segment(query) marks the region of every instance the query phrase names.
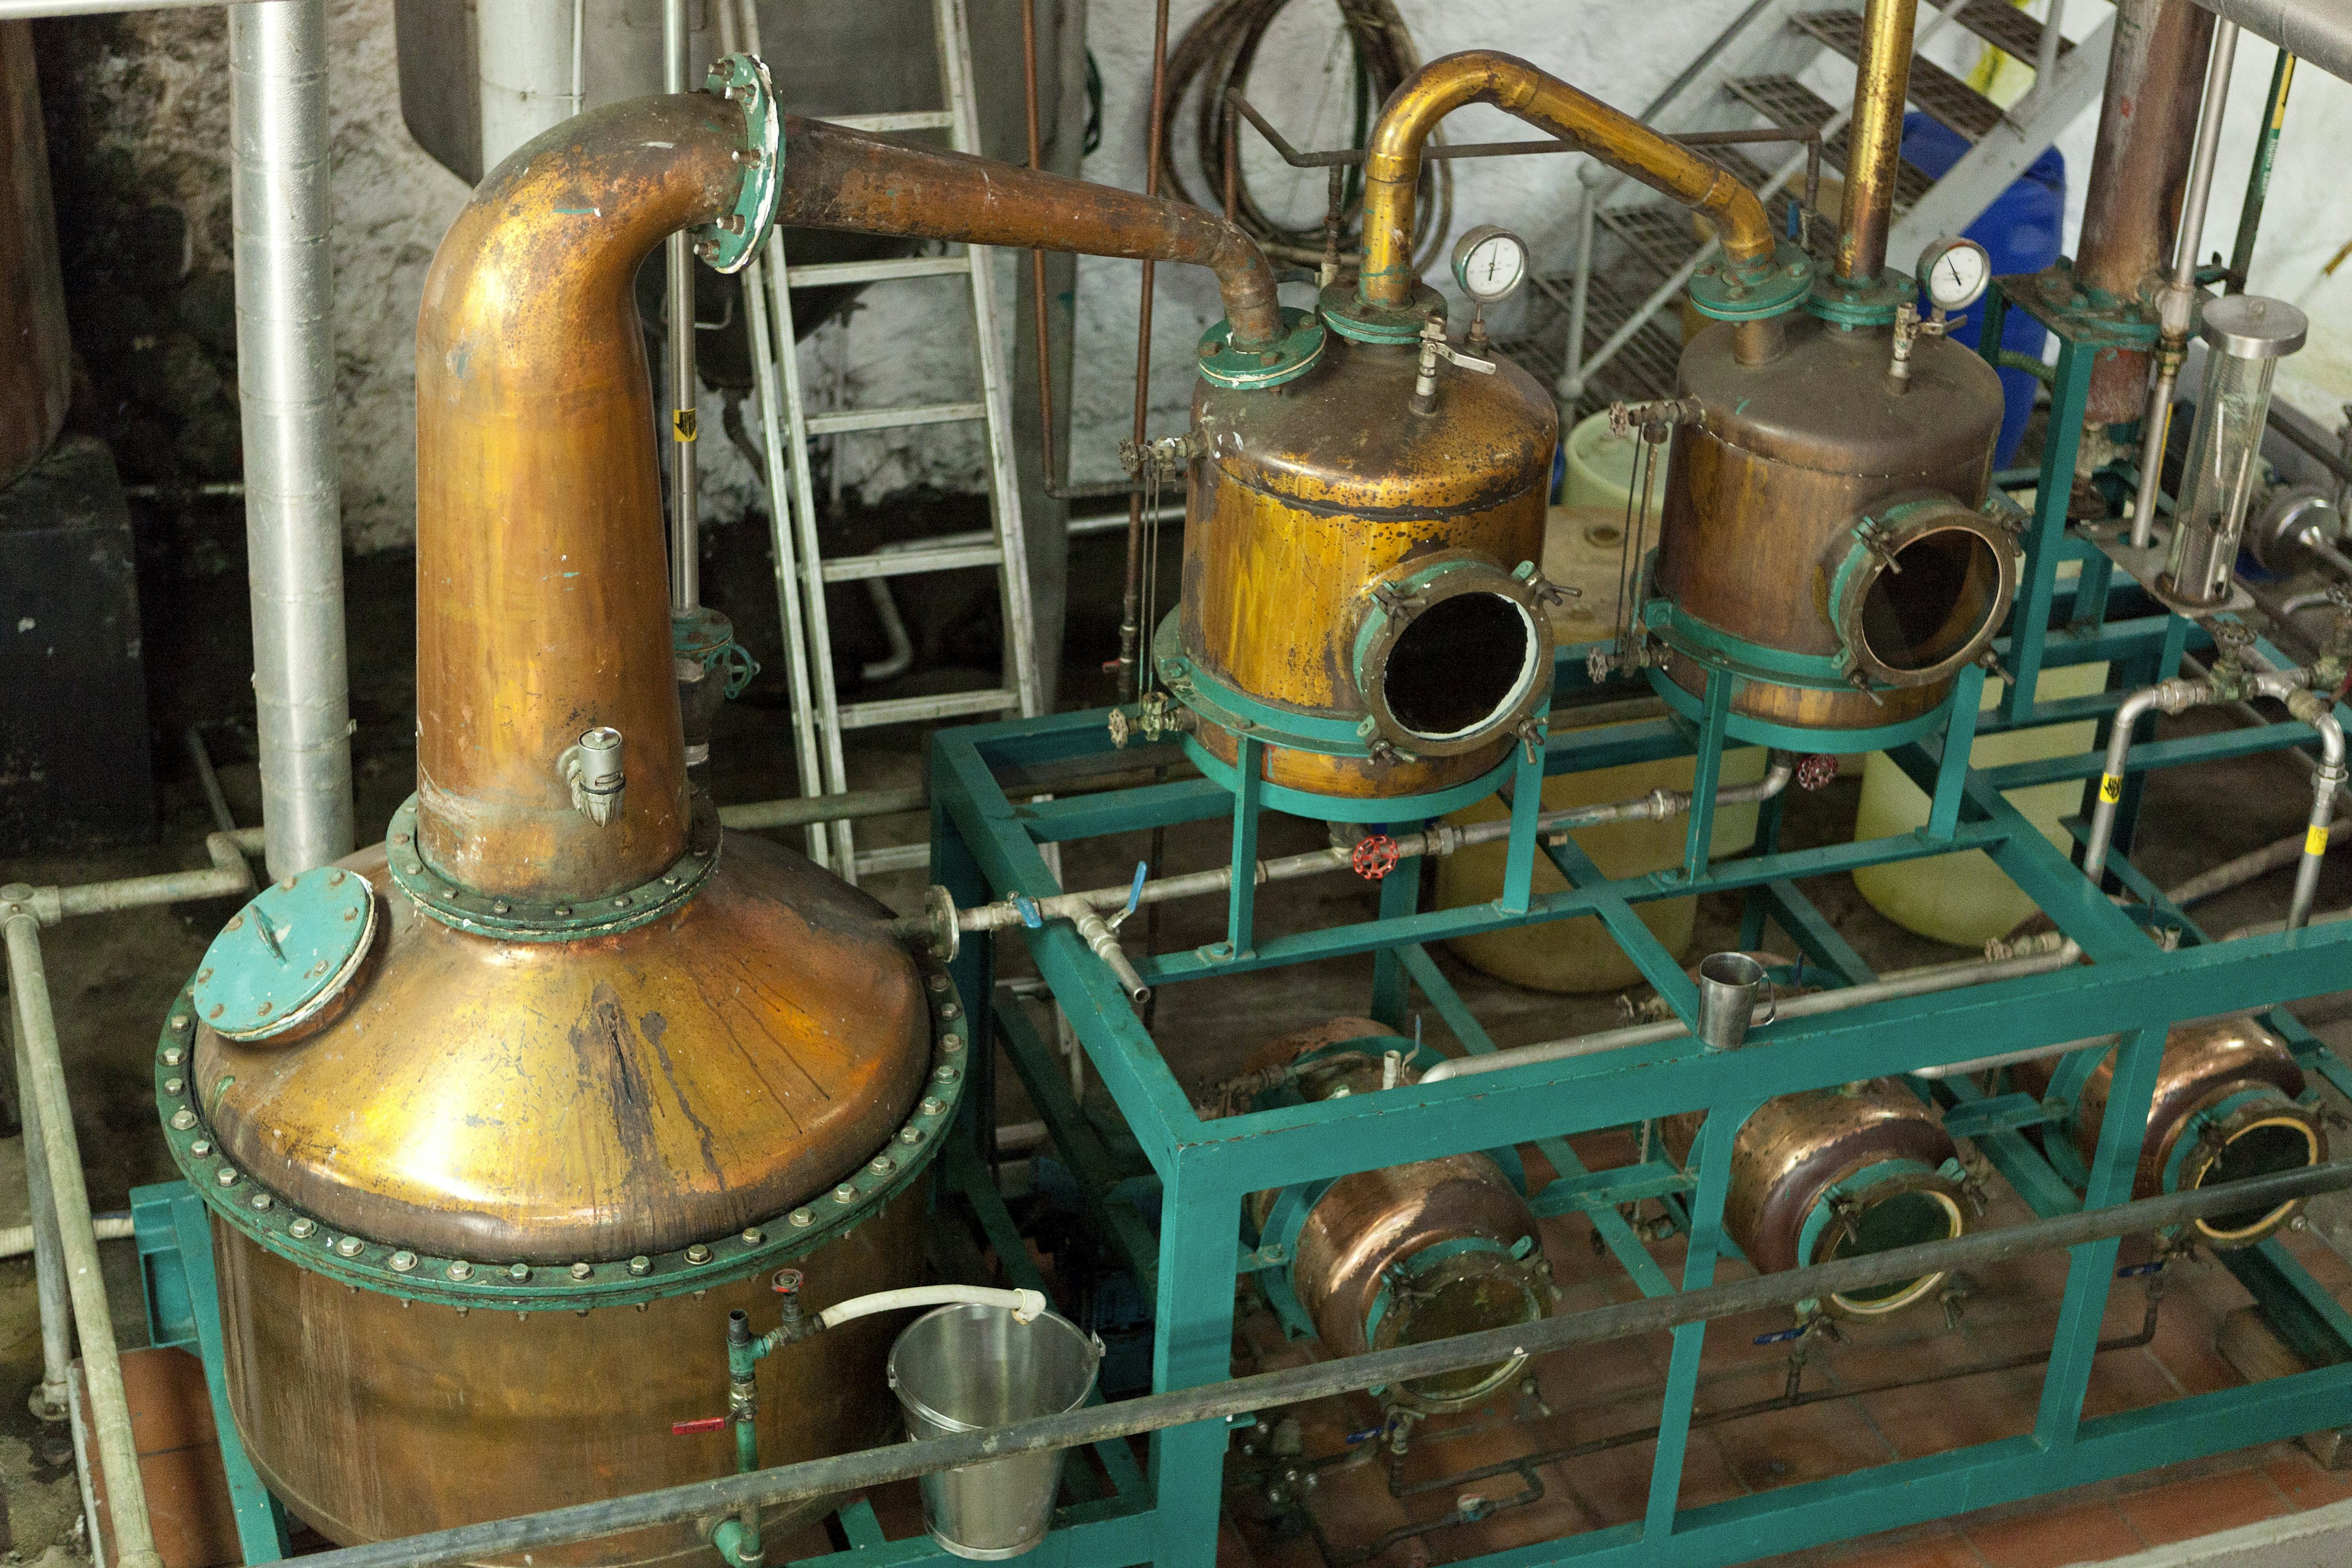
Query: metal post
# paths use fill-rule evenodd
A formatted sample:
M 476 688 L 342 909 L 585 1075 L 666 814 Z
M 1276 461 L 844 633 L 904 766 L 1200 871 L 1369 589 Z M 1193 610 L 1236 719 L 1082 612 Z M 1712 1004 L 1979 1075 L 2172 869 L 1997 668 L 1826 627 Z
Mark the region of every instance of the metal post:
M 1707 1324 L 1703 1320 L 1675 1328 L 1643 1535 L 1644 1543 L 1661 1543 L 1673 1531 Z M 1717 1107 L 1706 1115 L 1694 1155 L 1699 1183 L 1690 1204 L 1690 1233 L 1682 1288 L 1685 1292 L 1705 1290 L 1711 1283 L 1725 1237 L 1721 1226 L 1730 1182 L 1736 1134 L 1757 1107 L 1748 1104 Z
M 2243 293 L 2267 197 L 2295 67 L 2295 57 L 2284 49 L 2279 51 L 2267 97 L 2263 128 L 2250 172 L 2225 289 L 2229 293 Z
M 694 611 L 699 603 L 696 442 L 698 432 L 696 349 L 695 259 L 688 237 L 682 231 L 667 238 L 667 354 L 671 410 L 672 545 L 671 577 L 673 613 Z M 663 0 L 664 88 L 670 95 L 687 92 L 690 38 L 687 0 Z
M 2026 543 L 2026 565 L 2017 594 L 2008 662 L 2011 682 L 2004 717 L 2012 727 L 2030 722 L 2034 710 L 2060 553 L 2067 524 L 2067 510 L 2084 419 L 2099 352 L 2078 346 L 2073 338 L 2063 336 L 2053 386 L 2053 405 L 2036 497 L 2034 522 Z
M 1369 1016 L 1394 1030 L 1404 1033 L 1412 983 L 1402 951 L 1395 949 L 1381 949 L 1376 953 Z M 1382 920 L 1404 918 L 1417 912 L 1426 858 L 1416 856 L 1403 858 L 1381 879 L 1379 910 Z
M 1256 879 L 1256 848 L 1263 795 L 1264 742 L 1244 734 L 1237 738 L 1234 768 L 1232 849 L 1227 956 L 1239 959 L 1252 952 Z
M 43 1422 L 61 1423 L 69 1419 L 68 1371 L 71 1358 L 70 1310 L 58 1216 L 50 1187 L 39 1109 L 31 1091 L 32 1078 L 23 1037 L 12 1011 L 6 1026 L 13 1045 L 23 1156 L 25 1163 L 43 1356 L 43 1375 L 28 1398 L 31 1412 Z
M 1985 677 L 1982 666 L 1971 665 L 1961 671 L 1954 686 L 1938 773 L 1928 821 L 1924 830 L 1930 838 L 1949 839 L 1957 827 L 1958 811 L 1968 775 Z
M 1589 162 L 1580 166 L 1574 271 L 1562 370 L 1556 390 L 1559 403 L 1570 409 L 1584 395 L 1584 338 L 1588 321 L 1590 288 L 1593 266 L 1597 212 L 1600 200 L 1593 179 L 1597 168 Z
M 354 844 L 334 377 L 324 0 L 275 0 L 269 5 L 231 5 L 228 18 L 232 114 L 234 254 L 257 713 L 268 871 L 284 878 L 349 854 Z
M 1538 838 L 1537 820 L 1541 812 L 1546 756 L 1537 731 L 1521 737 L 1514 778 L 1506 858 L 1499 904 L 1507 912 L 1522 912 L 1529 908 Z M 1696 810 L 1699 804 L 1695 795 L 1692 805 Z
M 85 1184 L 39 945 L 37 919 L 24 903 L 9 897 L 0 901 L 22 1063 L 27 1074 L 22 1085 L 29 1130 L 37 1118 L 74 1319 L 79 1323 L 95 1447 L 106 1484 L 115 1546 L 113 1568 L 163 1568 L 154 1543 L 87 1189 Z M 299 0 L 280 0 L 290 10 Z

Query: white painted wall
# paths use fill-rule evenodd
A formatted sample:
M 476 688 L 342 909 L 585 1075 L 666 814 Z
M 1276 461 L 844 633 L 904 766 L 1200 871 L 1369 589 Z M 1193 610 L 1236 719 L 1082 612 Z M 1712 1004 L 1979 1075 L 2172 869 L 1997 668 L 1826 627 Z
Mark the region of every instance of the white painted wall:
M 337 215 L 337 322 L 347 535 L 362 550 L 413 538 L 413 330 L 425 268 L 466 191 L 409 141 L 395 100 L 390 0 L 330 0 Z M 2282 372 L 2281 392 L 2332 426 L 2337 402 L 2352 397 L 2352 263 L 2322 287 L 2317 271 L 2352 235 L 2352 86 L 2310 70 L 2299 76 L 2254 278 L 2257 289 L 2303 300 L 2314 314 L 2313 346 Z M 226 262 L 226 77 L 218 13 L 157 12 L 128 19 L 99 74 L 110 115 L 105 135 L 188 209 L 200 268 Z M 1400 0 L 1425 58 L 1470 46 L 1507 47 L 1622 109 L 1638 110 L 1744 5 L 1731 0 Z M 801 349 L 813 397 L 869 406 L 940 400 L 974 384 L 969 320 L 955 279 L 937 279 L 876 289 L 848 322 L 822 329 Z M 1073 447 L 1075 478 L 1117 479 L 1116 447 L 1130 421 L 1137 264 L 1089 258 L 1081 262 Z M 1298 146 L 1341 145 L 1349 130 L 1349 67 L 1335 5 L 1299 0 L 1270 34 L 1250 96 Z M 1519 228 L 1547 268 L 1564 265 L 1570 240 L 1572 155 L 1456 163 L 1454 225 L 1499 222 Z M 1093 0 L 1089 28 L 1105 86 L 1104 142 L 1084 170 L 1091 180 L 1140 188 L 1148 82 L 1151 0 Z M 974 489 L 982 470 L 976 430 L 937 428 L 842 437 L 841 482 L 875 500 L 915 483 Z M 1162 268 L 1154 320 L 1151 428 L 1164 434 L 1185 418 L 1193 343 L 1220 313 L 1210 276 L 1195 268 Z M 2207 248 L 2229 247 L 2273 50 L 2254 39 L 2241 48 Z M 722 438 L 704 441 L 707 510 L 718 524 L 740 516 L 756 492 L 754 476 Z M 1301 222 L 1320 214 L 1322 176 L 1292 172 L 1245 132 L 1246 167 L 1263 200 L 1287 194 Z M 2095 117 L 2086 114 L 2061 143 L 2070 164 L 2070 244 L 2081 210 Z M 1446 123 L 1455 140 L 1517 140 L 1526 133 L 1499 110 L 1474 106 Z M 1955 70 L 1973 64 L 1978 47 L 1951 28 L 1929 51 Z M 2098 0 L 2079 0 L 2069 9 L 2069 33 L 2085 32 L 2107 13 Z M 1816 88 L 1836 100 L 1852 76 L 1836 63 L 1818 67 Z M 1012 331 L 1013 258 L 998 269 L 1003 327 Z M 1179 37 L 1209 0 L 1175 0 L 1171 33 Z M 1018 80 L 982 82 L 982 92 L 1018 93 Z M 716 404 L 706 406 L 704 429 L 719 431 Z

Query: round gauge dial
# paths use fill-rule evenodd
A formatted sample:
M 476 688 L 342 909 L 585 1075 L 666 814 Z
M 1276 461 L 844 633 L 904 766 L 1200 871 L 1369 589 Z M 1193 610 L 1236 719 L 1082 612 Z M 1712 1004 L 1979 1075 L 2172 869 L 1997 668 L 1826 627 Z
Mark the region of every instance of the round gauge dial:
M 1528 265 L 1526 243 L 1516 234 L 1496 226 L 1480 226 L 1465 232 L 1453 249 L 1452 264 L 1456 281 L 1470 299 L 1480 305 L 1496 302 L 1517 290 L 1527 279 Z
M 1992 276 L 1992 264 L 1985 248 L 1974 240 L 1946 238 L 1932 245 L 1921 255 L 1918 279 L 1932 305 L 1947 311 L 1960 310 L 1976 302 L 1985 293 Z

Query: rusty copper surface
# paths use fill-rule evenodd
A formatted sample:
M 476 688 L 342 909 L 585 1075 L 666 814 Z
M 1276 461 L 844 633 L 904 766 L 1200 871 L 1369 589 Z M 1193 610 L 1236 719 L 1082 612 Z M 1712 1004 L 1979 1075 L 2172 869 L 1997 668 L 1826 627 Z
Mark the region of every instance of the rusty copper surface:
M 2212 39 L 2213 16 L 2191 0 L 2118 0 L 2112 44 L 2074 276 L 2077 286 L 2098 294 L 2139 300 L 2170 263 Z M 2094 366 L 2085 423 L 2093 427 L 2140 419 L 2146 408 L 2148 355 L 2143 351 L 2102 349 Z
M 1840 647 L 1826 609 L 1831 577 L 1853 543 L 1853 525 L 1874 506 L 1905 495 L 1939 491 L 1973 509 L 1986 494 L 2002 408 L 1999 376 L 1970 350 L 1937 338 L 1916 345 L 1908 394 L 1886 390 L 1887 333 L 1841 330 L 1805 314 L 1790 316 L 1786 352 L 1765 366 L 1739 365 L 1728 325 L 1710 325 L 1683 353 L 1680 394 L 1704 405 L 1704 424 L 1676 429 L 1665 487 L 1655 579 L 1657 590 L 1718 630 L 1787 652 L 1831 657 Z M 1949 680 L 1868 695 L 1749 681 L 1734 695 L 1734 711 L 1780 723 L 1828 729 L 1885 725 L 1932 708 L 1949 692 Z M 1687 690 L 1704 691 L 1705 669 L 1676 658 L 1666 672 Z
M 1469 103 L 1487 103 L 1574 143 L 1596 159 L 1710 217 L 1721 233 L 1726 252 L 1739 264 L 1770 260 L 1776 243 L 1762 205 L 1751 191 L 1717 164 L 1517 57 L 1487 49 L 1448 55 L 1425 65 L 1391 93 L 1373 129 L 1364 166 L 1363 255 L 1359 292 L 1369 303 L 1399 309 L 1411 303 L 1413 289 L 1414 207 L 1424 143 L 1444 116 Z
M 1201 265 L 1214 270 L 1236 345 L 1271 345 L 1280 335 L 1273 272 L 1255 245 L 1236 225 L 1192 205 L 949 152 L 885 142 L 818 121 L 784 118 L 785 161 L 777 221 L 793 226 L 842 229 Z
M 914 963 L 880 928 L 888 911 L 785 847 L 730 834 L 709 885 L 672 917 L 616 935 L 572 943 L 507 943 L 458 931 L 425 916 L 388 881 L 381 847 L 347 859 L 379 889 L 382 953 L 341 1017 L 296 1044 L 237 1044 L 200 1027 L 190 1076 L 222 1150 L 262 1185 L 331 1226 L 390 1245 L 484 1263 L 595 1261 L 662 1252 L 766 1222 L 831 1185 L 890 1138 L 919 1094 L 929 1065 L 929 1017 Z
M 2189 1121 L 2200 1112 L 2247 1089 L 2269 1088 L 2289 1102 L 2305 1088 L 2305 1078 L 2285 1041 L 2250 1018 L 2232 1018 L 2178 1026 L 2168 1034 L 2135 1178 L 2133 1197 L 2161 1195 L 2165 1172 Z M 2116 1057 L 2110 1048 L 2085 1081 L 2070 1124 L 2077 1151 L 2086 1162 L 2095 1156 L 2112 1088 Z M 2293 1103 L 2273 1103 L 2263 1113 L 2305 1130 L 2313 1140 L 2314 1161 L 2326 1159 L 2327 1141 L 2315 1111 Z M 2011 1069 L 2015 1083 L 2028 1093 L 2047 1095 L 2057 1058 L 2020 1064 Z M 2294 1203 L 2276 1209 L 2260 1234 L 2273 1230 L 2301 1206 Z M 2212 1226 L 2201 1221 L 2198 1228 L 2210 1240 L 2218 1237 Z M 2243 1243 L 2259 1236 L 2232 1238 Z
M 1760 1272 L 1776 1272 L 1816 1261 L 1798 1256 L 1805 1221 L 1830 1186 L 1873 1163 L 1895 1158 L 1916 1160 L 1933 1168 L 1956 1156 L 1957 1149 L 1933 1111 L 1901 1085 L 1882 1079 L 1857 1085 L 1780 1097 L 1767 1102 L 1742 1126 L 1734 1142 L 1732 1177 L 1723 1222 L 1727 1232 Z M 1704 1116 L 1695 1112 L 1667 1119 L 1659 1125 L 1666 1147 L 1678 1163 L 1687 1163 Z
M 443 875 L 484 893 L 538 899 L 593 898 L 637 885 L 669 867 L 686 845 L 686 784 L 673 658 L 650 383 L 632 285 L 640 261 L 669 234 L 727 211 L 740 187 L 741 109 L 711 94 L 636 99 L 580 115 L 528 143 L 489 174 L 443 239 L 427 277 L 417 331 L 419 847 Z M 574 807 L 558 760 L 584 730 L 602 724 L 624 735 L 626 789 L 621 811 L 604 827 Z
M 1851 120 L 1850 149 L 1846 161 L 1835 275 L 1839 280 L 1867 282 L 1876 279 L 1885 266 L 1911 68 L 1917 0 L 1867 0 Z
M 727 1404 L 726 1319 L 730 1309 L 749 1310 L 756 1332 L 773 1324 L 777 1309 L 765 1275 L 649 1304 L 524 1314 L 406 1302 L 302 1270 L 215 1220 L 214 1229 L 229 1398 L 238 1431 L 261 1477 L 297 1515 L 341 1545 L 388 1539 L 715 1478 L 733 1468 L 732 1429 L 673 1436 L 670 1423 L 723 1413 Z M 866 1318 L 767 1358 L 759 1367 L 761 1459 L 772 1466 L 866 1447 L 887 1439 L 894 1414 L 883 1370 L 887 1349 L 908 1313 Z M 918 1182 L 865 1226 L 796 1262 L 810 1310 L 867 1292 L 920 1282 L 928 1181 Z M 700 1531 L 691 1522 L 516 1558 L 537 1568 L 710 1558 Z M 772 1529 L 822 1511 L 824 1503 L 769 1511 Z
M 1506 571 L 1540 559 L 1558 416 L 1549 394 L 1507 358 L 1490 376 L 1444 367 L 1435 411 L 1426 416 L 1409 412 L 1418 353 L 1412 346 L 1355 344 L 1333 333 L 1314 370 L 1274 391 L 1238 392 L 1197 384 L 1192 413 L 1210 452 L 1190 465 L 1179 637 L 1183 654 L 1196 665 L 1260 700 L 1326 717 L 1360 718 L 1367 710 L 1350 672 L 1353 648 L 1373 582 L 1401 563 L 1460 550 Z M 1268 747 L 1265 777 L 1290 787 L 1361 798 L 1422 793 L 1476 777 L 1496 764 L 1512 742 L 1507 734 L 1472 752 L 1391 764 Z M 1232 759 L 1233 736 L 1204 724 L 1199 738 L 1214 754 Z
M 62 428 L 68 401 L 71 359 L 41 107 L 35 70 L 31 24 L 19 20 L 0 23 L 0 486 L 11 481 L 38 459 Z

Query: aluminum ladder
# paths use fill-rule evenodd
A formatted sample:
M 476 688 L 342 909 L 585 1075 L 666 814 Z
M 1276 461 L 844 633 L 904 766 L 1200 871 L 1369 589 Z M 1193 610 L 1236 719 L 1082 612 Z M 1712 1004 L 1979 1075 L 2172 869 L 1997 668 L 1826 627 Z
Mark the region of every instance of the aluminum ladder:
M 1942 178 L 1933 180 L 1906 162 L 1899 165 L 1888 258 L 1906 268 L 1928 242 L 1963 230 L 2099 96 L 2115 25 L 2112 9 L 2080 40 L 2067 40 L 2006 0 L 1921 0 L 1908 103 L 1966 139 L 1970 149 Z M 1575 412 L 1672 395 L 1682 346 L 1675 317 L 1664 310 L 1716 247 L 1698 239 L 1686 209 L 1661 200 L 1634 182 L 1597 170 L 1583 186 L 1573 271 L 1534 280 L 1555 308 L 1525 336 L 1504 346 L 1524 363 L 1557 376 L 1563 406 Z M 1820 0 L 1758 0 L 1643 112 L 1642 121 L 1669 133 L 1769 127 L 1822 132 L 1824 168 L 1842 174 L 1848 148 L 1849 104 L 1830 102 L 1801 79 L 1827 53 L 1857 61 L 1863 36 L 1860 5 L 1824 6 Z M 2034 89 L 2006 110 L 1916 50 L 1954 26 L 2038 68 Z M 1776 226 L 1785 230 L 1786 191 L 1802 168 L 1802 153 L 1719 145 L 1707 153 L 1764 196 Z M 1609 246 L 1599 265 L 1594 258 L 1600 236 Z
M 747 276 L 747 311 L 765 440 L 779 603 L 793 704 L 794 742 L 803 795 L 848 791 L 844 743 L 845 731 L 1011 712 L 1036 718 L 1042 704 L 1006 372 L 987 247 L 967 246 L 959 254 L 792 267 L 778 233 Z M 794 349 L 792 290 L 823 285 L 866 284 L 958 274 L 968 276 L 981 385 L 977 398 L 910 406 L 810 412 Z M 833 647 L 824 596 L 827 584 L 976 568 L 995 568 L 1004 627 L 1004 668 L 999 685 L 982 690 L 843 703 L 833 688 Z M 985 424 L 991 527 L 987 536 L 908 542 L 866 554 L 825 558 L 820 539 L 808 452 L 813 436 L 974 422 Z M 865 133 L 945 131 L 955 152 L 981 153 L 965 0 L 933 0 L 943 110 L 835 117 L 828 122 Z M 810 853 L 843 878 L 927 865 L 927 843 L 859 853 L 848 822 L 810 827 Z M 750 0 L 738 10 L 746 47 L 758 50 L 757 24 Z

